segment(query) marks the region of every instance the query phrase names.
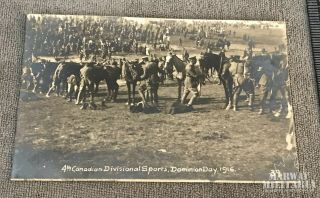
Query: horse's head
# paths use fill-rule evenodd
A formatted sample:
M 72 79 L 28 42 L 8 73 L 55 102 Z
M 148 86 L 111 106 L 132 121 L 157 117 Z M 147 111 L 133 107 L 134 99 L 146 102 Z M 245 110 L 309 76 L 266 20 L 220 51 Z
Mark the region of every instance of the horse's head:
M 171 78 L 172 76 L 174 65 L 173 56 L 175 55 L 169 54 L 165 57 L 165 61 L 164 68 L 169 77 Z
M 165 58 L 165 66 L 164 66 L 166 70 L 173 70 L 173 55 L 172 54 L 168 54 Z
M 126 70 L 126 79 L 130 81 L 138 81 L 143 71 L 141 65 L 142 64 L 140 64 L 136 61 L 127 61 L 125 62 Z

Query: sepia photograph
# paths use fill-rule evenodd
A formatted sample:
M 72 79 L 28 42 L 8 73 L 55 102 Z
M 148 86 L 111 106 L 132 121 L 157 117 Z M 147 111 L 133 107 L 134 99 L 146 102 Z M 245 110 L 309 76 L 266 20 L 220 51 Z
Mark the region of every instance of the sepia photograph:
M 26 18 L 25 31 L 25 44 L 22 64 L 18 113 L 12 172 L 12 180 L 51 180 L 56 181 L 75 180 L 188 182 L 260 183 L 271 180 L 275 173 L 289 173 L 298 172 L 298 165 L 294 123 L 294 110 L 291 105 L 291 96 L 287 47 L 286 26 L 285 21 L 266 21 L 146 18 L 112 16 L 56 15 L 28 14 Z

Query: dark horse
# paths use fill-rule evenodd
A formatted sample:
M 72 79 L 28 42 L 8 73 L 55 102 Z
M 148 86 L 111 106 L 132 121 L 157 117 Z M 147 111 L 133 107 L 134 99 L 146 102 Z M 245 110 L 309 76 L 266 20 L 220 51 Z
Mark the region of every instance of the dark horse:
M 128 91 L 128 100 L 127 104 L 131 106 L 134 106 L 135 104 L 135 94 L 137 82 L 140 80 L 140 76 L 143 74 L 143 70 L 141 65 L 136 61 L 130 61 L 132 62 L 126 61 L 125 63 L 124 78 L 125 78 Z
M 79 71 L 81 72 L 81 76 L 80 89 L 78 95 L 76 104 L 80 104 L 80 101 L 85 102 L 86 88 L 88 88 L 90 95 L 90 105 L 95 108 L 94 99 L 96 92 L 95 88 L 94 90 L 94 85 L 99 86 L 99 82 L 103 80 L 105 80 L 108 87 L 108 91 L 109 97 L 113 103 L 116 100 L 118 92 L 119 86 L 117 83 L 117 81 L 120 77 L 121 72 L 120 68 L 111 66 L 105 66 L 101 64 L 89 63 L 88 63 Z
M 186 76 L 186 63 L 179 58 L 174 54 L 170 54 L 166 56 L 165 63 L 165 69 L 168 73 L 169 76 L 175 76 L 176 80 L 177 78 L 178 86 L 178 100 L 182 99 L 181 98 L 181 94 L 183 82 Z M 173 73 L 173 69 L 174 67 L 176 71 L 175 75 L 171 74 Z
M 115 102 L 116 99 L 118 94 L 119 86 L 117 82 L 118 79 L 120 79 L 121 71 L 122 70 L 118 67 L 113 65 L 107 65 L 99 63 L 96 68 L 94 80 L 95 86 L 96 84 L 95 93 L 97 93 L 98 92 L 99 86 L 100 81 L 105 80 L 108 90 L 108 98 L 112 101 L 110 102 Z
M 80 78 L 80 70 L 82 67 L 83 66 L 79 63 L 73 62 L 61 62 L 56 68 L 52 78 L 52 84 L 50 88 L 47 93 L 47 97 L 49 97 L 50 93 L 55 89 L 56 89 L 56 92 L 59 96 L 61 89 L 60 91 L 61 84 L 62 82 L 63 91 L 67 90 L 67 78 L 72 74 Z
M 219 78 L 224 88 L 226 101 L 226 109 L 229 109 L 231 104 L 232 104 L 232 99 L 233 93 L 232 95 L 233 87 L 233 80 L 231 75 L 230 72 L 226 72 L 222 73 L 223 71 L 223 65 L 229 62 L 229 59 L 226 57 L 224 52 L 219 53 L 221 54 L 216 54 L 208 52 L 206 52 L 200 60 L 199 58 L 200 66 L 205 74 L 208 74 L 208 71 L 213 68 L 213 69 L 217 71 L 218 75 Z

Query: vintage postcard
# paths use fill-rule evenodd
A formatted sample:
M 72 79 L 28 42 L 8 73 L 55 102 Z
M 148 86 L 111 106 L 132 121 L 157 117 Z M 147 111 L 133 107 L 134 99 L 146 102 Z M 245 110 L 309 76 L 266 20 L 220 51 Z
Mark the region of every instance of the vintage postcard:
M 279 179 L 291 180 L 282 176 L 299 172 L 296 152 L 293 113 L 291 105 L 288 56 L 285 22 L 275 21 L 200 20 L 194 19 L 143 18 L 104 16 L 48 15 L 30 14 L 26 18 L 25 44 L 22 70 L 18 119 L 12 173 L 12 180 L 77 180 L 195 182 L 262 182 Z

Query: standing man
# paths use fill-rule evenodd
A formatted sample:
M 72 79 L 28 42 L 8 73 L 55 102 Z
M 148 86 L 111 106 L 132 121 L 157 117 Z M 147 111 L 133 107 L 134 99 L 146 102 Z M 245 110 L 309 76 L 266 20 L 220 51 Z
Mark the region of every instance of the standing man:
M 196 72 L 195 65 L 197 61 L 196 57 L 194 56 L 189 58 L 190 63 L 186 65 L 186 78 L 184 84 L 184 92 L 181 101 L 182 104 L 184 104 L 186 99 L 190 92 L 192 93 L 192 96 L 187 105 L 188 106 L 192 106 L 193 102 L 199 95 L 198 88 L 197 90 L 198 82 L 198 76 Z
M 288 79 L 287 65 L 286 61 L 282 60 L 281 60 L 279 64 L 275 64 L 275 70 L 273 78 L 273 82 L 271 90 L 270 103 L 270 108 L 276 117 L 279 117 L 282 112 L 287 108 L 286 86 L 286 82 Z M 281 95 L 281 105 L 279 111 L 275 111 L 276 101 L 276 99 L 278 95 L 279 92 Z
M 259 81 L 259 86 L 261 94 L 260 102 L 260 106 L 259 115 L 264 114 L 267 107 L 270 111 L 270 105 L 268 108 L 267 106 L 266 104 L 267 98 L 273 86 L 274 67 L 271 63 L 268 57 L 264 57 L 267 59 L 262 67 L 259 68 L 259 71 L 262 72 L 262 75 Z
M 149 61 L 148 57 L 143 57 L 142 60 L 144 60 L 140 63 L 142 66 L 144 74 L 140 77 L 141 83 L 139 89 L 139 93 L 142 99 L 142 101 L 145 106 L 148 106 L 145 93 L 147 92 L 147 95 L 153 105 L 157 106 L 158 102 L 158 97 L 159 79 L 159 75 L 158 77 L 159 70 L 158 63 L 155 61 Z

